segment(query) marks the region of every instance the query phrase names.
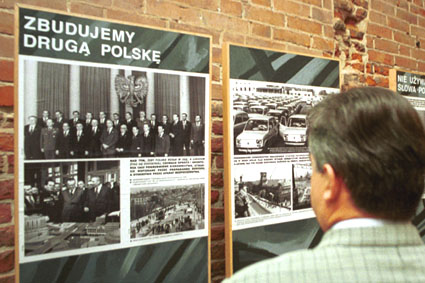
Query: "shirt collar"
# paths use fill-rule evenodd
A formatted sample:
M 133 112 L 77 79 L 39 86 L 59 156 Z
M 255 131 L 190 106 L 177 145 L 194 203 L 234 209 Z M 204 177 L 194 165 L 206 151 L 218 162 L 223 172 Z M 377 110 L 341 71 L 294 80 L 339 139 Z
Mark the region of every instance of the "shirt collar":
M 394 223 L 394 222 L 386 220 L 381 219 L 369 218 L 353 218 L 355 219 L 350 219 L 341 221 L 335 224 L 330 228 L 333 230 L 344 229 L 353 228 L 374 227 L 381 227 L 385 225 Z

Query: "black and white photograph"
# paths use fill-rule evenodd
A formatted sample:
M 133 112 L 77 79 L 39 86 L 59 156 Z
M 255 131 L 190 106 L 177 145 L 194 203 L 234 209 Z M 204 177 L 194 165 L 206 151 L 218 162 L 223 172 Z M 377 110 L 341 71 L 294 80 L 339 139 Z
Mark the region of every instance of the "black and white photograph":
M 205 137 L 206 133 L 205 120 L 208 85 L 208 77 L 191 73 L 157 71 L 139 68 L 100 67 L 99 65 L 68 61 L 45 61 L 28 58 L 22 61 L 20 75 L 23 80 L 21 95 L 23 103 L 22 127 L 23 131 L 23 157 L 28 160 L 145 157 L 184 156 L 205 156 Z
M 291 211 L 291 179 L 290 164 L 276 166 L 276 164 L 265 164 L 259 169 L 254 169 L 254 166 L 243 166 L 235 167 L 234 184 L 234 215 L 236 219 L 251 217 L 256 217 L 264 215 L 288 213 Z
M 205 186 L 202 182 L 196 184 L 178 185 L 154 187 L 132 188 L 130 198 L 131 239 L 137 239 L 153 237 L 168 234 L 170 235 L 178 233 L 201 230 L 205 229 Z
M 79 162 L 57 162 L 29 163 L 25 164 L 25 171 L 23 191 L 21 191 L 24 210 L 24 229 L 25 235 L 24 239 L 25 256 L 29 256 L 59 252 L 77 249 L 89 248 L 120 243 L 120 178 L 119 161 L 81 161 Z
M 311 187 L 310 180 L 311 182 L 312 169 L 310 164 L 292 164 L 293 176 L 293 190 L 292 194 L 293 198 L 293 210 L 307 209 L 311 209 L 311 205 L 310 201 L 311 199 L 310 195 L 311 191 Z
M 294 85 L 277 83 L 242 80 L 231 80 L 230 87 L 232 102 L 233 130 L 233 146 L 235 155 L 250 154 L 286 153 L 307 152 L 307 115 L 312 108 L 329 94 L 339 92 L 339 89 L 319 87 Z

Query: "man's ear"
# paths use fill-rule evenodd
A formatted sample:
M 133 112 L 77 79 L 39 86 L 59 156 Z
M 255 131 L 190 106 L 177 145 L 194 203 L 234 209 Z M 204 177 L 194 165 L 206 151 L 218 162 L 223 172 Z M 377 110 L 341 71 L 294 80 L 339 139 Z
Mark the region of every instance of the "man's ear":
M 330 164 L 327 163 L 323 165 L 323 169 L 322 174 L 324 178 L 325 186 L 324 192 L 323 195 L 323 199 L 326 201 L 332 201 L 336 199 L 339 195 L 341 191 L 340 184 L 339 180 L 333 168 Z

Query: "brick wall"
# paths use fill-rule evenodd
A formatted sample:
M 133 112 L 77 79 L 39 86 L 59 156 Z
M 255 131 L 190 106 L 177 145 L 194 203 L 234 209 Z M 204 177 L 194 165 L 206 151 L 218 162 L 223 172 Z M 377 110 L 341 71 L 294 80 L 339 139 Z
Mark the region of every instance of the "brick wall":
M 220 282 L 224 276 L 224 220 L 222 100 L 222 87 L 223 73 L 221 61 L 222 44 L 228 41 L 236 43 L 276 49 L 285 52 L 300 52 L 313 55 L 337 58 L 341 60 L 343 80 L 343 88 L 359 85 L 376 85 L 388 87 L 388 70 L 395 66 L 412 71 L 425 71 L 425 9 L 423 0 L 234 0 L 79 0 L 23 0 L 18 2 L 70 12 L 155 26 L 208 34 L 213 36 L 212 69 L 212 171 L 211 177 L 212 237 L 211 253 L 212 282 Z M 13 174 L 14 170 L 13 153 L 13 55 L 14 33 L 13 29 L 15 0 L 0 0 L 0 236 L 0 282 L 13 282 L 14 268 L 14 233 Z

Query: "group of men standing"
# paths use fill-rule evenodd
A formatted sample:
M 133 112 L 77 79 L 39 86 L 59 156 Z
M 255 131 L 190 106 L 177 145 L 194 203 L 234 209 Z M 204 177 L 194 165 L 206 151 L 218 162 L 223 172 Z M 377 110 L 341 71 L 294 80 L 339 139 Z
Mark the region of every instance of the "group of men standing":
M 165 156 L 204 155 L 205 131 L 200 114 L 196 115 L 194 123 L 187 120 L 187 114 L 182 112 L 181 119 L 178 114 L 173 114 L 172 121 L 168 121 L 168 115 L 163 115 L 159 123 L 155 114 L 151 114 L 151 119 L 147 119 L 145 111 L 140 111 L 138 119 L 133 119 L 132 112 L 126 112 L 123 120 L 117 112 L 112 115 L 112 119 L 108 119 L 105 112 L 99 112 L 98 118 L 94 118 L 93 113 L 87 111 L 85 119 L 81 119 L 79 111 L 73 111 L 71 119 L 64 119 L 62 111 L 56 111 L 54 120 L 50 116 L 49 111 L 44 110 L 40 119 L 35 116 L 28 116 L 28 122 L 24 130 L 24 148 L 26 160 L 38 159 L 98 158 L 103 157 L 142 157 Z
M 38 187 L 25 186 L 24 191 L 25 214 L 28 215 L 38 214 L 48 216 L 50 222 L 58 223 L 69 222 L 94 222 L 97 217 L 108 214 L 113 211 L 119 211 L 119 200 L 120 196 L 119 191 L 119 186 L 115 183 L 113 186 L 110 182 L 102 183 L 100 176 L 93 176 L 87 186 L 82 180 L 77 182 L 74 178 L 68 178 L 65 182 L 65 188 L 61 190 L 60 187 L 55 186 L 55 182 L 51 179 L 47 179 L 42 190 L 38 190 Z

